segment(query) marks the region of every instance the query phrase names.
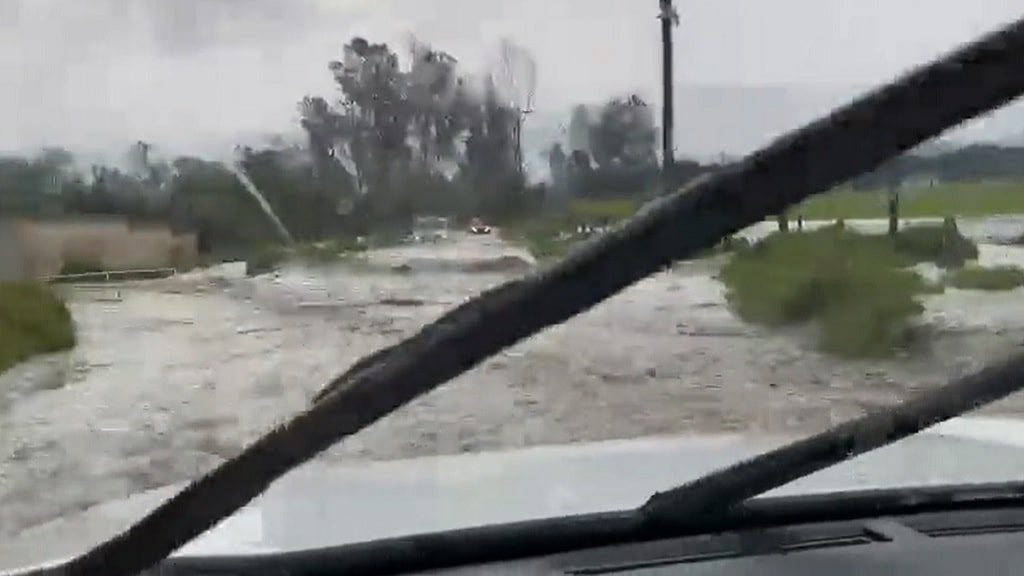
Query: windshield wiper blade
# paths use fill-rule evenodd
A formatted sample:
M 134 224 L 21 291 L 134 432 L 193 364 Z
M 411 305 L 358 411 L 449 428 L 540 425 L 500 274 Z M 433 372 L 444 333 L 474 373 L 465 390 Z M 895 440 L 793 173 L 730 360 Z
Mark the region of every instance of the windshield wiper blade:
M 1002 398 L 1024 387 L 1024 354 L 1020 354 L 965 377 L 912 398 L 759 455 L 674 488 L 655 494 L 640 509 L 646 522 L 664 524 L 691 522 L 693 518 L 719 514 L 744 501 L 869 451 L 898 441 L 936 424 Z

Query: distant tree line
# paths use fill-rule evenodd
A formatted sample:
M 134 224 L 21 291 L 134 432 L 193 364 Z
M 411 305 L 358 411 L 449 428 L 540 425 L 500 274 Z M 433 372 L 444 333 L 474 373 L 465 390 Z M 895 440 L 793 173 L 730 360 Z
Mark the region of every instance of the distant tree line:
M 938 181 L 949 182 L 973 181 L 991 179 L 1004 179 L 1009 180 L 1024 179 L 1024 147 L 1014 147 L 989 144 L 974 144 L 952 151 L 926 155 L 909 153 L 892 160 L 872 172 L 863 175 L 851 181 L 851 186 L 856 189 L 879 189 L 914 178 L 932 178 Z
M 526 51 L 506 41 L 501 44 L 500 70 L 475 78 L 460 74 L 455 57 L 414 40 L 407 66 L 389 46 L 354 38 L 344 46 L 342 58 L 328 65 L 338 88 L 337 97 L 308 96 L 298 104 L 306 140 L 301 146 L 273 145 L 258 149 L 246 147 L 236 150 L 237 161 L 293 235 L 300 240 L 315 240 L 343 234 L 363 234 L 378 230 L 407 228 L 415 214 L 445 215 L 468 219 L 477 215 L 492 220 L 516 217 L 541 208 L 544 187 L 529 187 L 523 169 L 520 136 L 524 110 L 516 94 L 516 75 L 532 76 L 534 64 Z M 140 142 L 131 152 L 130 168 L 97 165 L 83 169 L 67 150 L 50 149 L 31 157 L 0 158 L 0 214 L 120 214 L 140 218 L 165 218 L 178 227 L 199 230 L 204 245 L 230 245 L 270 241 L 275 234 L 251 196 L 247 194 L 228 163 L 192 157 L 155 159 L 148 144 Z
M 548 202 L 549 207 L 559 208 L 572 199 L 649 196 L 666 189 L 674 189 L 702 174 L 718 170 L 722 165 L 715 163 L 704 164 L 690 160 L 676 159 L 668 174 L 663 173 L 657 154 L 657 128 L 653 109 L 636 94 L 620 98 L 613 98 L 593 110 L 580 104 L 573 109 L 568 128 L 567 149 L 560 143 L 555 144 L 548 150 L 548 160 L 551 177 Z
M 445 215 L 467 220 L 476 215 L 496 222 L 564 208 L 574 199 L 652 195 L 679 186 L 697 176 L 720 169 L 722 164 L 676 160 L 669 174 L 662 173 L 657 152 L 657 127 L 653 108 L 636 95 L 614 98 L 598 106 L 576 106 L 570 115 L 566 142 L 554 144 L 546 151 L 551 177 L 547 184 L 527 185 L 520 136 L 531 105 L 536 63 L 526 51 L 504 40 L 496 69 L 475 77 L 462 74 L 454 56 L 414 40 L 405 62 L 388 46 L 356 37 L 344 45 L 340 59 L 327 65 L 338 89 L 333 97 L 307 96 L 297 104 L 305 142 L 293 146 L 279 142 L 259 148 L 239 147 L 232 163 L 188 156 L 161 158 L 143 141 L 132 147 L 123 166 L 83 165 L 67 150 L 50 148 L 33 155 L 0 157 L 0 215 L 116 214 L 168 221 L 176 228 L 199 231 L 201 246 L 210 249 L 276 241 L 275 231 L 235 173 L 236 166 L 248 175 L 295 238 L 303 241 L 408 228 L 415 214 Z M 937 155 L 908 154 L 852 181 L 853 187 L 874 189 L 919 175 L 948 181 L 1024 177 L 1024 148 L 979 145 Z

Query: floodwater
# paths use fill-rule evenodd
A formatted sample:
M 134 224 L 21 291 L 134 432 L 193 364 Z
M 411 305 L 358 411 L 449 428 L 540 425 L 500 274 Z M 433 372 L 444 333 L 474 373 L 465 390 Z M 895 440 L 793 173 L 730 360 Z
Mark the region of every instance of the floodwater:
M 365 262 L 322 268 L 291 268 L 275 274 L 246 279 L 230 266 L 161 280 L 112 285 L 63 287 L 77 323 L 80 343 L 72 352 L 32 360 L 0 376 L 0 537 L 102 501 L 196 477 L 232 455 L 273 425 L 303 409 L 317 389 L 366 353 L 398 341 L 469 297 L 529 269 L 530 257 L 492 237 L 456 236 L 434 247 L 404 247 L 371 253 Z M 936 328 L 933 346 L 910 356 L 877 363 L 840 361 L 814 352 L 809 335 L 801 331 L 769 332 L 737 322 L 725 305 L 723 289 L 713 276 L 721 260 L 688 262 L 642 282 L 583 315 L 529 339 L 409 405 L 321 455 L 325 459 L 384 459 L 689 431 L 809 433 L 971 371 L 1018 348 L 1024 340 L 1024 308 L 1016 305 L 1024 292 L 978 293 L 951 290 L 928 299 L 925 320 Z M 1024 262 L 1024 248 L 983 245 L 981 263 Z M 1024 398 L 1014 397 L 986 410 L 1024 415 Z

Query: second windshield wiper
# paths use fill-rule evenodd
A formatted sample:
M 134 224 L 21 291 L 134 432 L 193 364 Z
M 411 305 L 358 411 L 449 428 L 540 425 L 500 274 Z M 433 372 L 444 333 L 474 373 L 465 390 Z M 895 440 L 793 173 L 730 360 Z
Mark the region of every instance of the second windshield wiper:
M 1024 388 L 1024 353 L 986 368 L 976 373 L 910 399 L 757 456 L 653 496 L 640 509 L 646 522 L 665 524 L 691 522 L 692 518 L 718 514 L 741 502 L 874 449 L 887 445 L 914 434 L 944 420 L 955 417 Z
M 571 516 L 389 538 L 374 541 L 283 553 L 208 557 L 179 557 L 166 560 L 147 574 L 155 576 L 193 576 L 213 574 L 230 574 L 234 576 L 267 576 L 281 574 L 293 576 L 323 576 L 337 574 L 355 574 L 381 576 L 554 555 L 589 549 L 702 534 L 769 529 L 776 527 L 870 519 L 882 516 L 905 516 L 919 514 L 1019 508 L 1024 500 L 1024 482 L 913 487 L 754 499 L 713 516 L 693 517 L 674 525 L 652 525 L 644 522 L 642 509 Z

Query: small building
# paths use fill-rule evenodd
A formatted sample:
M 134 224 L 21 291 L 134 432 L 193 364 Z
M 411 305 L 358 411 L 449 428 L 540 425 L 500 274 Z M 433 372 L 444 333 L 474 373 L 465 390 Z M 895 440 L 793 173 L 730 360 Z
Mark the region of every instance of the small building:
M 0 281 L 6 281 L 49 278 L 70 267 L 82 269 L 89 268 L 108 271 L 165 268 L 189 269 L 198 263 L 198 240 L 195 232 L 177 233 L 166 223 L 133 221 L 125 217 L 100 215 L 77 215 L 51 218 L 17 217 L 0 217 Z

